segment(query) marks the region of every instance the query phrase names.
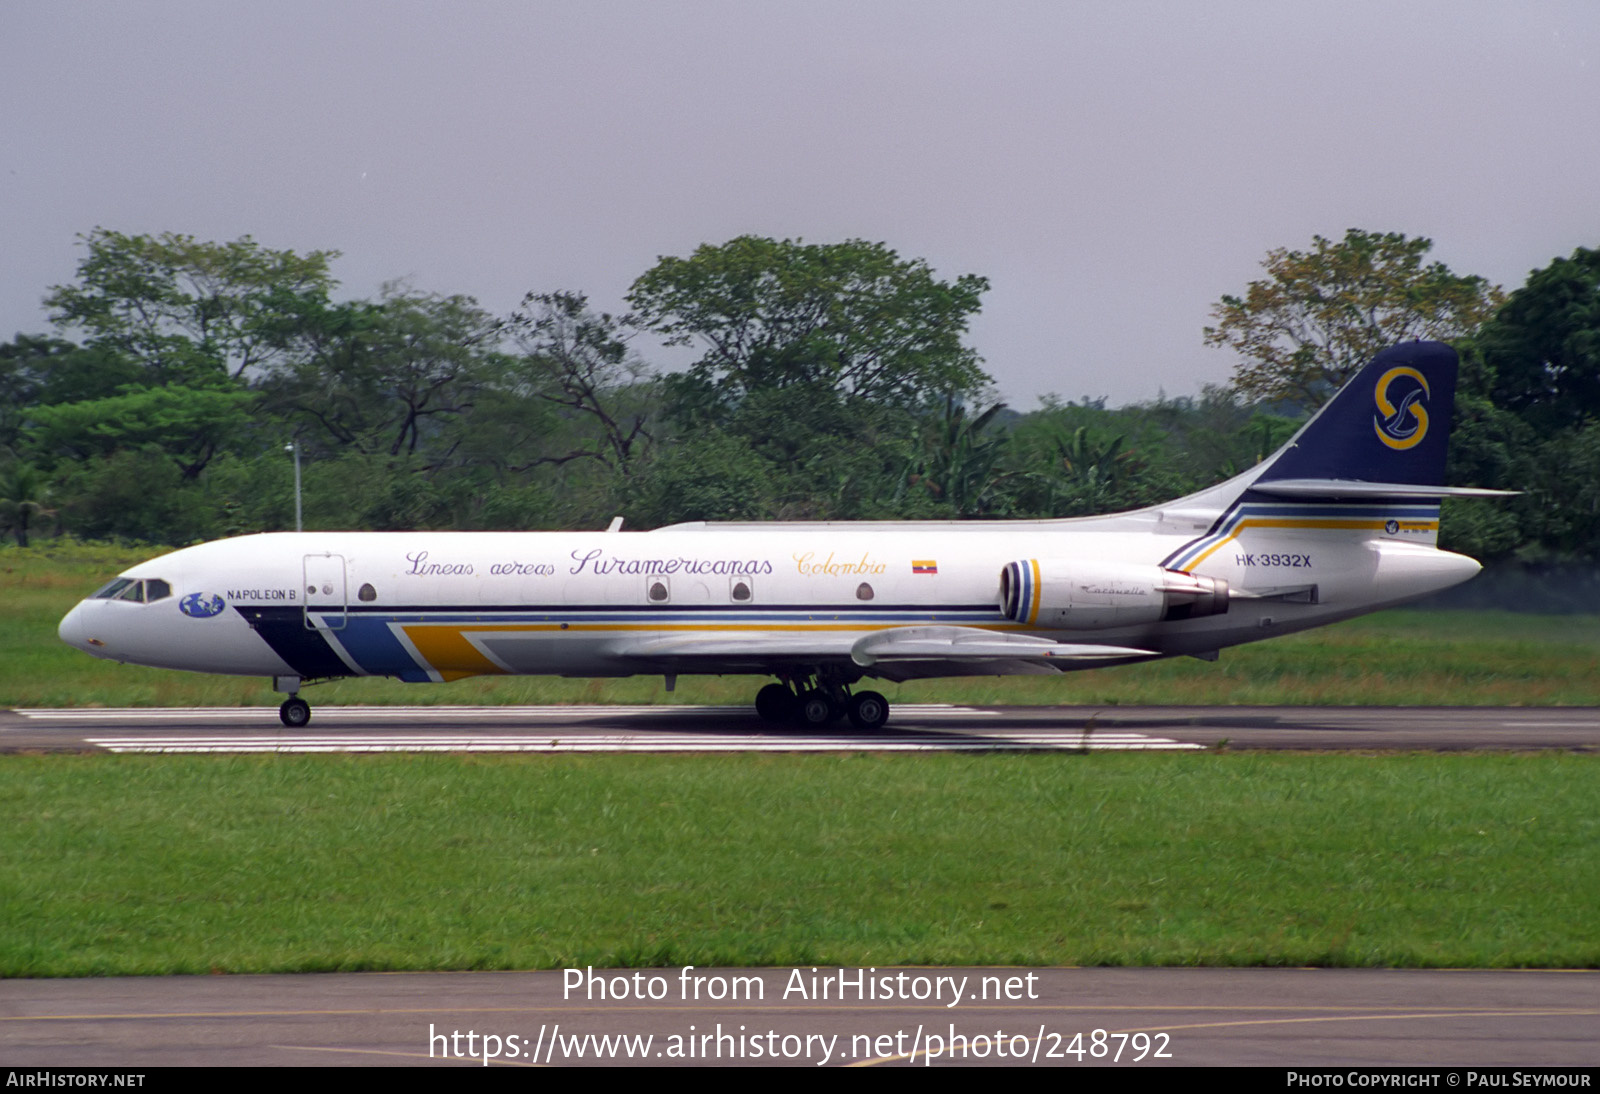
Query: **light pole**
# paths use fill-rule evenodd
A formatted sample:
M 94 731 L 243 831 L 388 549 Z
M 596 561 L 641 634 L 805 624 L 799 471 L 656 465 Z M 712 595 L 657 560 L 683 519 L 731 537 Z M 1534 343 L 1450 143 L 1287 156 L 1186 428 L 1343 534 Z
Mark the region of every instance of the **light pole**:
M 303 532 L 300 447 L 297 438 L 283 447 L 286 452 L 292 452 L 294 456 L 295 482 L 295 498 L 296 532 Z

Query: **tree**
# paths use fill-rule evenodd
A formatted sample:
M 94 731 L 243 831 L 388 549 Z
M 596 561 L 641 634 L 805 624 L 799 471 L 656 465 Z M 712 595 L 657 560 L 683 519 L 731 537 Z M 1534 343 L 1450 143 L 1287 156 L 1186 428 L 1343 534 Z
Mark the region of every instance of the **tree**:
M 1211 310 L 1217 326 L 1204 328 L 1207 345 L 1232 348 L 1245 359 L 1235 369 L 1234 386 L 1249 399 L 1291 400 L 1307 408 L 1319 405 L 1382 348 L 1413 339 L 1449 340 L 1472 334 L 1494 313 L 1504 295 L 1481 277 L 1454 275 L 1443 263 L 1422 264 L 1433 242 L 1396 233 L 1381 234 L 1351 229 L 1337 242 L 1316 236 L 1310 252 L 1271 251 L 1263 265 L 1270 276 L 1250 283 L 1244 297 L 1226 296 Z
M 1094 438 L 1087 427 L 1079 426 L 1069 434 L 1059 433 L 1054 440 L 1060 460 L 1049 470 L 1054 487 L 1052 510 L 1063 515 L 1092 515 L 1120 508 L 1114 500 L 1132 470 L 1138 470 L 1132 464 L 1132 452 L 1122 451 L 1126 436 L 1119 435 L 1102 444 Z
M 560 409 L 564 415 L 589 422 L 599 436 L 579 436 L 566 452 L 530 459 L 529 464 L 591 459 L 625 475 L 636 456 L 654 440 L 649 424 L 659 406 L 659 386 L 642 360 L 628 348 L 627 337 L 632 317 L 590 312 L 583 293 L 527 294 L 520 310 L 501 322 L 499 332 L 508 335 L 523 354 L 513 371 L 513 388 Z
M 493 320 L 469 297 L 417 293 L 389 283 L 380 303 L 356 302 L 308 310 L 285 343 L 293 352 L 258 381 L 270 407 L 280 414 L 311 420 L 331 447 L 409 458 L 421 454 L 436 465 L 447 457 L 463 436 L 457 427 L 483 391 L 496 380 L 504 363 L 494 349 L 497 339 Z
M 945 502 L 961 517 L 992 515 L 1000 500 L 1000 487 L 1005 476 L 996 470 L 1005 448 L 1006 435 L 998 432 L 985 434 L 998 415 L 1007 408 L 998 402 L 971 419 L 966 415 L 966 407 L 949 400 L 941 417 L 923 434 L 923 451 L 907 472 L 906 485 L 923 489 L 931 496 Z
M 715 431 L 684 438 L 683 443 L 667 446 L 624 485 L 627 513 L 634 526 L 650 527 L 690 520 L 756 520 L 776 517 L 773 468 L 742 438 Z
M 54 515 L 55 511 L 46 507 L 48 491 L 39 472 L 33 466 L 15 462 L 0 478 L 0 531 L 9 531 L 14 535 L 19 547 L 28 548 L 30 528 L 37 517 Z
M 489 384 L 499 361 L 490 348 L 494 342 L 493 320 L 470 297 L 408 293 L 387 285 L 382 306 L 384 321 L 374 333 L 369 346 L 368 365 L 392 404 L 390 456 L 415 455 L 428 426 L 469 413 L 479 393 Z
M 10 413 L 24 417 L 31 407 L 101 398 L 115 394 L 127 385 L 138 385 L 143 376 L 139 365 L 113 350 L 84 348 L 58 338 L 18 334 L 12 342 L 0 346 L 0 418 Z
M 31 443 L 47 457 L 64 455 L 77 459 L 109 455 L 122 449 L 144 449 L 160 452 L 177 466 L 186 482 L 195 480 L 214 457 L 239 438 L 251 424 L 249 409 L 257 396 L 221 380 L 205 386 L 172 385 L 135 389 L 104 398 L 35 408 Z
M 0 345 L 0 447 L 15 451 L 31 410 L 41 402 L 52 370 L 59 362 L 77 350 L 72 343 L 42 336 L 30 336 L 19 333 L 12 342 Z
M 1485 325 L 1476 344 L 1489 370 L 1493 401 L 1542 427 L 1573 425 L 1586 417 L 1600 416 L 1600 251 L 1578 248 L 1570 258 L 1559 258 L 1543 269 L 1532 272 L 1526 285 L 1512 293 L 1494 319 Z
M 835 390 L 855 399 L 902 405 L 932 403 L 947 396 L 974 393 L 989 382 L 976 353 L 960 342 L 989 282 L 980 276 L 964 275 L 951 282 L 938 281 L 923 260 L 903 260 L 885 244 L 851 240 L 834 245 L 743 236 L 719 246 L 702 245 L 688 258 L 664 257 L 634 283 L 627 297 L 643 325 L 667 336 L 670 344 L 700 343 L 707 350 L 677 389 L 713 406 L 733 406 L 750 391 L 800 386 Z
M 100 228 L 80 238 L 88 253 L 79 264 L 77 284 L 53 287 L 45 300 L 58 327 L 87 331 L 90 345 L 114 349 L 143 364 L 152 382 L 191 383 L 218 374 L 237 379 L 272 364 L 284 350 L 283 332 L 304 309 L 324 303 L 334 284 L 327 267 L 338 251 L 319 251 L 304 255 L 264 249 L 247 235 L 230 243 L 208 243 L 170 232 L 159 236 L 127 235 Z

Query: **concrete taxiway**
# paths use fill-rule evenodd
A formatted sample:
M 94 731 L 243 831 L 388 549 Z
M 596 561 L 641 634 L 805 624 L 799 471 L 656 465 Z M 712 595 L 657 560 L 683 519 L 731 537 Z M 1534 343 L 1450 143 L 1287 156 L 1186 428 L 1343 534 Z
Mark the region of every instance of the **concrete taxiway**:
M 1294 750 L 1600 750 L 1600 711 L 1593 708 L 989 707 L 898 705 L 888 726 L 871 734 L 845 725 L 816 731 L 766 726 L 749 708 L 672 706 L 607 707 L 318 707 L 309 726 L 293 730 L 282 727 L 273 708 L 151 708 L 0 711 L 0 751 L 231 752 L 521 751 L 526 752 L 917 751 L 1029 751 L 1257 749 Z

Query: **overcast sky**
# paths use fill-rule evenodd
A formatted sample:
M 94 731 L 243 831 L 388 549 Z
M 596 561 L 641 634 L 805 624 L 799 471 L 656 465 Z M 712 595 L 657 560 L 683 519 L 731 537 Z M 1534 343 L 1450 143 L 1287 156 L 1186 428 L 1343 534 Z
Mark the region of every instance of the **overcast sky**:
M 1265 252 L 1358 228 L 1432 237 L 1437 260 L 1512 288 L 1553 257 L 1600 243 L 1600 2 L 1059 2 L 472 2 L 430 3 L 0 0 L 0 337 L 49 329 L 41 295 L 75 275 L 78 235 L 100 226 L 128 233 L 179 232 L 218 242 L 248 234 L 270 249 L 337 249 L 342 296 L 366 298 L 397 277 L 424 291 L 471 294 L 493 312 L 510 311 L 525 292 L 578 289 L 609 310 L 656 258 L 749 233 L 824 242 L 860 237 L 927 260 L 943 278 L 977 272 L 993 282 L 970 338 L 1008 402 L 1028 410 L 1041 394 L 1110 396 L 1112 403 L 1191 393 L 1229 378 L 1233 358 L 1201 343 L 1211 304 L 1258 276 Z

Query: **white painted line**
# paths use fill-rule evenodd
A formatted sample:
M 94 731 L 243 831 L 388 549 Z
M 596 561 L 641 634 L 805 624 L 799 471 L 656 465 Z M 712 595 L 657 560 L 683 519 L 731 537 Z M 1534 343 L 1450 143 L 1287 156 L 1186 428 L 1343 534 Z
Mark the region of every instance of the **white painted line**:
M 675 735 L 667 736 L 605 735 L 579 736 L 564 740 L 558 737 L 523 735 L 484 737 L 416 734 L 321 736 L 161 736 L 93 738 L 88 743 L 119 753 L 339 753 L 368 752 L 768 752 L 907 751 L 1166 750 L 1199 750 L 1205 746 L 1134 734 L 1090 734 L 1064 733 L 985 737 L 976 736 L 900 735 L 876 739 L 725 735 L 721 736 Z
M 630 714 L 714 715 L 747 717 L 753 714 L 753 708 L 734 706 L 623 705 L 615 706 L 588 705 L 584 706 L 363 706 L 359 707 L 315 706 L 314 717 L 362 720 L 383 720 L 399 718 L 418 720 L 565 718 L 588 718 Z M 270 721 L 276 711 L 269 706 L 214 708 L 22 708 L 13 712 L 35 721 L 204 721 L 241 722 Z M 1002 717 L 1002 712 L 943 704 L 895 704 L 894 713 L 924 717 Z
M 402 717 L 410 719 L 418 718 L 596 716 L 674 711 L 703 714 L 748 712 L 751 708 L 711 706 L 642 706 L 494 706 L 480 707 L 448 706 L 314 707 L 317 716 L 376 720 Z M 19 709 L 14 713 L 38 720 L 182 719 L 231 721 L 270 720 L 276 713 L 275 707 L 201 708 L 139 708 Z

